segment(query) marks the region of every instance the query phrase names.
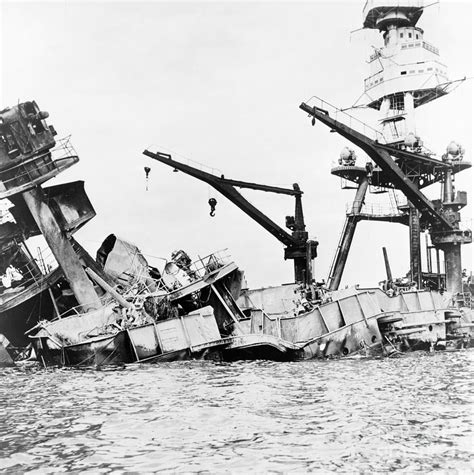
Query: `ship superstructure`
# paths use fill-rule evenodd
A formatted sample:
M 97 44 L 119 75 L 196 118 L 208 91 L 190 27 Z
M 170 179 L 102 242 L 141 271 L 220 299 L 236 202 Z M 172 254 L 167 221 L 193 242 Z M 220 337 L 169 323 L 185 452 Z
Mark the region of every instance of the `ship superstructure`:
M 410 252 L 410 280 L 418 288 L 437 285 L 441 289 L 445 288 L 454 295 L 456 300 L 464 301 L 462 279 L 461 246 L 472 242 L 472 230 L 462 228 L 460 211 L 467 203 L 467 193 L 455 190 L 453 182 L 455 174 L 472 166 L 465 160 L 463 147 L 453 140 L 440 157 L 426 148 L 416 130 L 415 109 L 448 93 L 457 81 L 449 81 L 445 64 L 441 61 L 438 49 L 424 40 L 424 31 L 417 25 L 424 8 L 422 1 L 403 1 L 374 0 L 366 2 L 363 11 L 363 28 L 380 30 L 384 44 L 369 57 L 370 74 L 364 81 L 364 97 L 366 107 L 378 110 L 381 116 L 379 127 L 372 127 L 318 98 L 313 98 L 313 102 L 299 106 L 312 117 L 313 124 L 319 120 L 363 150 L 372 159 L 362 166 L 357 165 L 354 149 L 345 148 L 341 154 L 338 165 L 331 173 L 355 184 L 357 191 L 352 205 L 348 211 L 345 225 L 328 279 L 331 290 L 336 290 L 339 286 L 357 223 L 364 219 L 396 222 L 408 225 Z M 395 189 L 400 191 L 406 196 L 406 203 L 395 202 L 391 213 L 382 213 L 364 205 L 368 189 L 381 193 L 389 193 L 393 199 Z M 423 273 L 421 267 L 421 234 L 428 230 L 431 242 L 428 248 L 435 251 L 438 264 L 437 272 L 433 272 L 430 255 L 428 258 L 429 272 Z M 441 199 L 429 200 L 421 190 L 434 183 L 440 183 L 442 188 Z M 445 270 L 440 268 L 439 251 L 444 251 Z
M 442 61 L 438 48 L 424 40 L 424 32 L 417 24 L 423 12 L 423 1 L 403 1 L 372 0 L 366 2 L 363 11 L 363 27 L 367 29 L 378 29 L 382 35 L 384 44 L 373 52 L 368 59 L 370 74 L 364 81 L 364 98 L 367 106 L 381 112 L 381 129 L 387 143 L 403 145 L 407 140 L 412 146 L 417 141 L 414 109 L 448 93 L 453 83 L 448 80 L 447 67 Z
M 53 126 L 46 123 L 49 114 L 39 108 L 35 101 L 26 101 L 0 111 L 0 196 L 4 212 L 0 226 L 0 271 L 2 278 L 0 289 L 0 331 L 6 333 L 15 344 L 24 344 L 23 332 L 34 323 L 36 314 L 55 316 L 71 306 L 79 304 L 85 309 L 100 307 L 100 299 L 93 284 L 84 272 L 83 265 L 97 267 L 91 258 L 74 239 L 73 233 L 95 216 L 95 212 L 84 190 L 84 183 L 80 181 L 53 186 L 43 187 L 44 183 L 76 163 L 79 159 L 68 137 L 56 141 L 56 132 Z M 34 257 L 27 243 L 27 239 L 42 234 L 49 247 L 47 253 Z

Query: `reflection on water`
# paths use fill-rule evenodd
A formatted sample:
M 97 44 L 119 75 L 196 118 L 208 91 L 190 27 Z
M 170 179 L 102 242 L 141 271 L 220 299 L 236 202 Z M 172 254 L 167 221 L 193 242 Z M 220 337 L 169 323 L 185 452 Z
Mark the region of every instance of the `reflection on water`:
M 471 442 L 472 379 L 470 364 L 474 353 L 470 350 L 451 353 L 416 353 L 396 359 L 352 359 L 290 363 L 256 362 L 219 363 L 209 362 L 185 362 L 96 370 L 20 368 L 0 370 L 0 434 L 0 470 L 6 472 L 38 469 L 42 472 L 87 470 L 94 473 L 117 471 L 253 471 L 389 471 L 470 470 Z

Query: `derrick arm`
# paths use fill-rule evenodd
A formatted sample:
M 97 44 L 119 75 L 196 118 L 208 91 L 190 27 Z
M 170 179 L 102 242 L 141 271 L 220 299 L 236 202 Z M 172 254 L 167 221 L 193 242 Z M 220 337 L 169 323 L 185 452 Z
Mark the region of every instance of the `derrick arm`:
M 390 176 L 393 183 L 398 189 L 400 189 L 419 211 L 427 216 L 430 223 L 440 227 L 445 230 L 450 230 L 454 229 L 452 224 L 445 219 L 434 207 L 430 200 L 425 197 L 414 182 L 409 179 L 391 157 L 387 149 L 388 147 L 375 141 L 344 124 L 330 117 L 328 112 L 316 107 L 312 107 L 303 102 L 300 106 L 302 110 L 340 134 L 365 151 L 374 162 Z
M 244 187 L 259 190 L 294 195 L 301 195 L 301 191 L 290 190 L 281 188 L 233 180 L 222 178 L 174 160 L 168 155 L 160 153 L 155 153 L 145 150 L 143 154 L 158 161 L 207 183 L 218 191 L 253 219 L 286 246 L 293 246 L 299 242 L 249 202 L 233 187 L 235 186 Z
M 173 160 L 169 154 L 155 153 L 145 150 L 143 154 L 158 161 L 207 183 L 222 194 L 286 246 L 285 251 L 285 259 L 290 259 L 294 261 L 295 281 L 311 283 L 312 278 L 310 262 L 317 256 L 317 241 L 309 241 L 305 228 L 301 197 L 303 193 L 297 184 L 293 184 L 293 189 L 289 189 L 235 180 L 227 179 L 223 176 L 219 177 L 196 168 Z M 235 187 L 245 188 L 295 196 L 295 217 L 287 217 L 287 225 L 292 231 L 292 235 L 287 232 L 249 202 L 237 191 Z

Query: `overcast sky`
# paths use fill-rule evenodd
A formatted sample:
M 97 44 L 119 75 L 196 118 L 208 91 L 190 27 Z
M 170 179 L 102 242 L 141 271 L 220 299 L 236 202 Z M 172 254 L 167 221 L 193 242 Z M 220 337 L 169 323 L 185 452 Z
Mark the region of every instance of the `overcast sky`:
M 222 171 L 226 177 L 283 186 L 298 182 L 304 192 L 303 200 L 307 229 L 320 243 L 315 274 L 325 279 L 343 226 L 346 203 L 353 199 L 354 190 L 341 190 L 339 180 L 329 172 L 346 142 L 321 124 L 311 127 L 310 121 L 297 106 L 314 94 L 342 108 L 351 105 L 362 93 L 363 79 L 368 76 L 367 58 L 382 41 L 379 34 L 371 31 L 349 32 L 361 28 L 364 0 L 346 2 L 111 2 L 1 2 L 1 107 L 32 99 L 48 112 L 59 137 L 71 134 L 81 162 L 48 184 L 82 180 L 98 215 L 77 234 L 77 239 L 93 253 L 110 232 L 136 243 L 147 255 L 168 257 L 174 249 L 186 249 L 193 258 L 227 247 L 238 265 L 245 270 L 251 287 L 289 282 L 293 279 L 292 263 L 283 261 L 283 245 L 205 184 L 141 155 L 144 149 L 172 150 L 176 159 L 186 157 Z M 387 246 L 394 275 L 404 275 L 409 267 L 408 229 L 400 225 L 363 222 L 358 227 L 342 284 L 374 285 L 385 276 L 381 246 Z M 425 40 L 438 46 L 451 78 L 472 77 L 472 2 L 442 2 L 426 10 L 418 24 L 425 30 Z M 465 146 L 469 161 L 472 156 L 472 79 L 451 94 L 417 110 L 417 130 L 435 152 L 442 153 L 453 138 Z M 242 193 L 283 227 L 286 215 L 294 213 L 294 198 L 246 190 Z M 472 201 L 471 170 L 455 181 L 458 189 L 467 190 Z M 215 219 L 209 216 L 208 200 L 212 196 L 218 200 Z M 471 267 L 471 246 L 464 246 L 464 267 Z M 149 191 L 145 190 L 144 166 L 151 166 Z M 438 184 L 426 192 L 433 198 L 440 196 Z M 471 206 L 462 212 L 465 219 L 472 219 Z

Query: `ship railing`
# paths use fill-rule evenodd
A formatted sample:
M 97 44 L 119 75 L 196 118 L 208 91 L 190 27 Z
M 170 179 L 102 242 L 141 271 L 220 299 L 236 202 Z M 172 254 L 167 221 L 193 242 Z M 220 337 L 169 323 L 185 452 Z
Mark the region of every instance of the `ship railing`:
M 10 293 L 13 298 L 17 293 L 33 286 L 38 286 L 42 285 L 46 278 L 50 276 L 58 267 L 57 261 L 56 260 L 48 248 L 41 250 L 38 247 L 37 257 L 30 256 L 35 262 L 30 261 L 20 266 L 11 263 L 15 270 L 14 275 L 22 277 L 20 278 L 11 277 L 9 282 L 6 274 L 2 275 L 2 284 L 0 294 L 5 295 Z
M 227 249 L 228 248 L 216 251 L 206 256 L 202 257 L 198 256 L 198 259 L 190 265 L 191 270 L 198 276 L 201 278 L 216 269 L 222 267 L 227 264 L 231 261 L 231 257 Z
M 147 150 L 152 151 L 156 153 L 163 151 L 171 155 L 172 155 L 173 159 L 189 166 L 216 176 L 223 177 L 223 171 L 216 167 L 211 167 L 207 165 L 192 159 L 166 147 L 161 145 L 152 144 L 147 147 Z
M 77 156 L 77 153 L 71 142 L 71 135 L 61 138 L 56 141 L 56 145 L 51 151 L 53 161 L 59 160 L 67 158 L 74 156 Z
M 416 149 L 411 149 L 408 147 L 404 148 L 409 151 L 413 151 L 416 153 L 427 156 L 434 159 L 441 160 L 441 159 L 440 155 L 436 152 L 433 151 L 435 147 L 433 145 L 430 141 L 427 141 L 423 136 L 422 138 L 422 142 L 421 146 L 414 148 Z
M 403 213 L 399 211 L 399 209 L 393 206 L 385 204 L 377 203 L 367 203 L 363 202 L 360 214 L 364 215 L 381 216 L 403 216 Z M 353 214 L 357 214 L 357 209 L 360 204 L 360 200 L 353 200 L 355 201 L 346 203 L 346 214 L 349 215 Z
M 351 128 L 369 138 L 380 143 L 387 143 L 382 132 L 378 130 L 357 118 L 349 114 L 344 110 L 339 108 L 316 96 L 312 96 L 306 103 L 310 106 L 314 106 L 327 112 L 331 118 Z
M 464 292 L 453 295 L 452 300 L 454 304 L 458 307 L 463 306 L 461 307 L 466 307 L 472 309 L 473 307 L 473 297 L 471 293 L 472 292 Z
M 337 160 L 333 159 L 331 162 L 331 169 L 348 166 L 357 167 L 365 167 L 365 163 L 370 160 L 366 159 L 363 164 L 361 159 L 358 158 L 360 157 L 356 155 L 353 163 L 349 164 L 345 163 L 341 160 L 341 163 L 338 158 Z M 357 185 L 353 185 L 356 187 L 357 189 Z
M 381 56 L 381 54 L 379 50 L 377 50 L 372 54 L 370 55 L 369 59 L 369 63 L 372 62 Z
M 393 7 L 395 8 L 400 6 L 400 0 L 385 0 L 382 2 L 379 0 L 366 0 L 362 11 L 363 15 L 363 19 L 365 19 L 370 10 L 381 7 L 381 6 L 388 7 Z M 424 0 L 411 0 L 407 6 L 420 9 L 424 8 Z
M 89 307 L 93 308 L 93 306 L 97 304 L 97 301 L 86 303 L 80 305 L 75 306 L 69 308 L 60 314 L 50 321 L 55 321 L 59 319 L 65 318 L 70 316 L 79 315 L 86 313 L 84 309 Z M 110 294 L 106 293 L 99 298 L 100 306 L 104 307 L 116 301 Z
M 138 273 L 127 272 L 127 276 L 131 277 L 132 281 L 131 285 L 126 289 L 125 293 L 127 298 L 135 299 L 139 299 L 150 292 L 149 286 L 143 283 L 152 281 L 158 289 L 162 289 L 168 292 L 185 286 L 195 281 L 203 278 L 211 272 L 218 269 L 231 262 L 231 257 L 226 248 L 212 253 L 203 257 L 198 256 L 197 260 L 192 262 L 187 266 L 180 265 L 172 260 L 163 259 L 166 261 L 164 269 L 168 263 L 175 263 L 177 267 L 176 274 L 177 279 L 174 283 L 176 289 L 170 289 L 170 282 L 165 280 L 163 276 L 158 279 L 151 278 L 145 271 Z M 184 272 L 191 282 L 181 282 L 178 274 Z
M 60 162 L 68 160 L 72 157 L 77 157 L 77 153 L 71 143 L 70 135 L 56 141 L 56 146 L 51 149 L 20 162 L 14 166 L 0 172 L 0 181 L 2 181 L 6 189 L 10 189 L 10 183 L 14 186 L 28 182 L 32 182 L 38 178 L 38 175 L 45 175 L 55 169 L 59 169 Z M 31 176 L 31 171 L 26 165 L 34 160 L 34 172 L 35 176 Z M 46 159 L 42 162 L 39 160 Z
M 428 51 L 432 52 L 437 55 L 439 55 L 439 49 L 430 43 L 423 41 L 423 48 L 427 49 Z

